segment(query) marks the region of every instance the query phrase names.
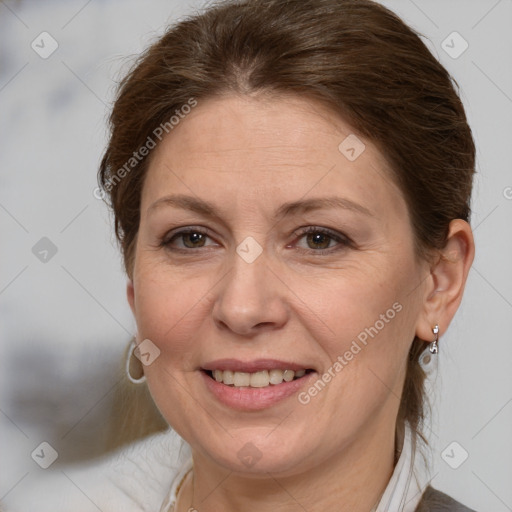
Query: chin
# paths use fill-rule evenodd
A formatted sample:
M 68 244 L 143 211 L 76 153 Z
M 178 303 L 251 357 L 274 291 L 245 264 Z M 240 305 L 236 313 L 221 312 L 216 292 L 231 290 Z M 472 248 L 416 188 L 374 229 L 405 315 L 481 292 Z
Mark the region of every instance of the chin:
M 260 429 L 252 433 L 248 430 L 241 435 L 237 434 L 228 443 L 224 439 L 218 445 L 203 447 L 203 453 L 207 452 L 215 463 L 229 471 L 248 475 L 268 477 L 268 473 L 276 475 L 286 476 L 298 473 L 304 470 L 304 461 L 315 451 L 313 446 L 310 454 L 304 442 L 304 436 L 297 433 L 296 439 L 290 434 L 278 436 L 271 433 L 272 429 L 266 429 L 266 434 L 262 434 Z M 229 447 L 228 453 L 225 448 Z

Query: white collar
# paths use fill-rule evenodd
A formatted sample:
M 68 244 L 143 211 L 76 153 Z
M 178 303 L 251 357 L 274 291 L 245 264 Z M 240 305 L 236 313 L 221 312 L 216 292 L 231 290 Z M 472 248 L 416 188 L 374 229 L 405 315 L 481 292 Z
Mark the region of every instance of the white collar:
M 406 422 L 405 427 L 403 447 L 398 461 L 386 488 L 374 512 L 386 512 L 390 510 L 397 512 L 414 512 L 421 500 L 422 492 L 417 468 L 415 463 L 416 457 L 416 453 L 413 449 L 413 437 L 410 425 Z M 193 462 L 190 456 L 177 474 L 173 481 L 169 492 L 161 506 L 160 512 L 173 512 L 176 502 L 177 490 L 193 466 Z
M 411 427 L 406 421 L 404 436 L 404 440 L 401 454 L 386 488 L 376 509 L 376 512 L 386 512 L 390 510 L 398 512 L 414 512 L 422 498 L 422 492 L 416 463 L 416 452 L 413 448 L 413 437 Z

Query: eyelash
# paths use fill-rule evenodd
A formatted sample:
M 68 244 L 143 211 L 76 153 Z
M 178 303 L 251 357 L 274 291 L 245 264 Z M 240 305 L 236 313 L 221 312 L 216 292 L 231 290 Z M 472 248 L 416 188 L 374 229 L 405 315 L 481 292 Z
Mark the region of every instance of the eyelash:
M 319 255 L 329 254 L 354 246 L 353 242 L 346 236 L 326 228 L 311 226 L 299 232 L 293 233 L 300 238 L 299 239 L 311 233 L 320 234 L 327 236 L 339 244 L 333 248 L 325 249 L 306 249 L 298 248 L 299 251 L 310 254 Z M 171 243 L 176 239 L 192 233 L 205 235 L 211 238 L 209 229 L 203 228 L 197 228 L 191 227 L 174 233 L 164 238 L 159 245 L 174 252 L 188 253 L 202 248 L 203 247 L 185 249 L 179 248 L 172 248 Z

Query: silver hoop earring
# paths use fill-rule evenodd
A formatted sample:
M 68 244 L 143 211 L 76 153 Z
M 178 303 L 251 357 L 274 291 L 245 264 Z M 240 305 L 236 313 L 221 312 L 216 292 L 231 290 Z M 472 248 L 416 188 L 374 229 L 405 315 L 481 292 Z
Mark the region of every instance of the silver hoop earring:
M 146 380 L 143 369 L 143 366 L 140 360 L 135 356 L 134 351 L 137 347 L 135 340 L 135 338 L 133 338 L 130 344 L 126 360 L 126 374 L 130 382 L 134 384 L 143 384 Z
M 435 339 L 431 342 L 430 347 L 430 351 L 433 355 L 438 353 L 438 346 L 439 330 L 439 326 L 438 327 L 437 323 L 433 329 L 432 328 Z

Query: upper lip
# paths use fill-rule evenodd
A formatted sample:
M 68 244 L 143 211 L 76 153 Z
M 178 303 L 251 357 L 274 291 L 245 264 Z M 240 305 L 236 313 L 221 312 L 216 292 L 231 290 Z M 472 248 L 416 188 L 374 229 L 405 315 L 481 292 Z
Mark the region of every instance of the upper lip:
M 310 366 L 298 363 L 273 359 L 257 359 L 249 361 L 242 361 L 230 358 L 232 359 L 220 359 L 205 363 L 201 368 L 208 371 L 219 370 L 223 371 L 227 370 L 235 372 L 246 372 L 251 373 L 259 371 L 276 369 L 285 370 L 291 370 L 312 369 Z

